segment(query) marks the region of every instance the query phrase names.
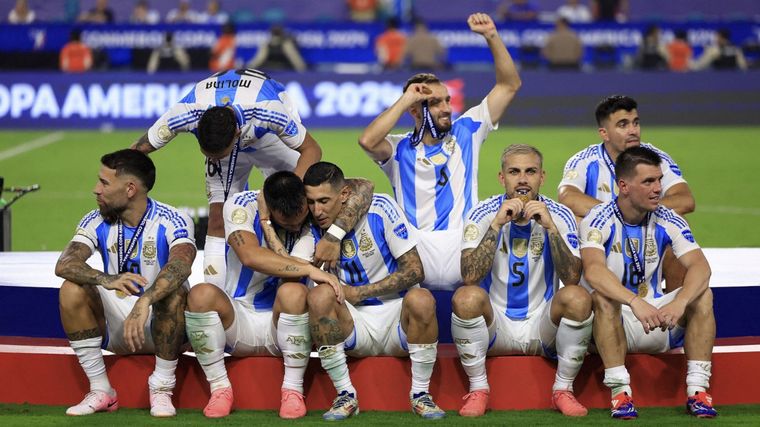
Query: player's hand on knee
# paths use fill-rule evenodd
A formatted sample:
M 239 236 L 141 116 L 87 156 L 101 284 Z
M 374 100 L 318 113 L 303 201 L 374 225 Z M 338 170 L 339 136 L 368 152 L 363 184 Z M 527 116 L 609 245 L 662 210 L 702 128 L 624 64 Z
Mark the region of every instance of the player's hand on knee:
M 137 302 L 128 316 L 124 323 L 124 337 L 127 344 L 132 352 L 136 352 L 137 350 L 141 349 L 145 341 L 144 328 L 147 321 L 150 310 L 149 309 L 149 305 L 143 302 L 144 301 L 141 297 Z
M 330 273 L 321 270 L 315 267 L 312 267 L 309 277 L 313 281 L 318 284 L 327 284 L 331 286 L 335 292 L 338 304 L 343 304 L 344 298 L 343 287 L 340 282 L 336 276 Z
M 676 326 L 678 322 L 683 316 L 685 312 L 685 305 L 676 298 L 676 299 L 665 305 L 659 310 L 663 321 L 663 330 L 667 329 L 671 329 Z
M 641 298 L 634 298 L 631 303 L 630 306 L 635 316 L 641 323 L 645 333 L 647 334 L 651 331 L 662 326 L 662 323 L 660 319 L 660 314 L 659 310 Z
M 103 287 L 107 289 L 120 291 L 128 295 L 137 295 L 141 293 L 141 288 L 144 288 L 148 283 L 147 279 L 137 274 L 128 272 L 113 276 L 113 279 L 103 284 Z

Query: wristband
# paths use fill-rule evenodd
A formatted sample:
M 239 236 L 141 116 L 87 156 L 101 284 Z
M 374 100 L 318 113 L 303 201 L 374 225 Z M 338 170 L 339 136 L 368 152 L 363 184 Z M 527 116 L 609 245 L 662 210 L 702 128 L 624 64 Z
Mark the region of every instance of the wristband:
M 266 218 L 260 218 L 260 223 L 268 225 L 272 225 L 272 223 L 270 219 Z
M 341 241 L 346 234 L 346 231 L 334 224 L 333 224 L 327 229 L 326 233 L 331 235 Z

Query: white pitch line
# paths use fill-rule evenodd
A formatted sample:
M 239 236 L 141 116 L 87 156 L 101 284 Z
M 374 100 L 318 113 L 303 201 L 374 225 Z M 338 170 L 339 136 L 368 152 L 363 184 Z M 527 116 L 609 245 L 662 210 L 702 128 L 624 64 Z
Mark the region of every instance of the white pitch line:
M 64 132 L 58 131 L 35 139 L 14 147 L 0 152 L 0 161 L 2 161 L 38 148 L 40 148 L 54 143 L 60 141 L 64 136 Z

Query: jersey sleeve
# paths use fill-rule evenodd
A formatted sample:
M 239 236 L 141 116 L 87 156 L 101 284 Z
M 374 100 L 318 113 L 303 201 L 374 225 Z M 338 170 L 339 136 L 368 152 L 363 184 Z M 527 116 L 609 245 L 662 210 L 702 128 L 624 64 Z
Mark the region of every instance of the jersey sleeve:
M 599 225 L 599 221 L 595 221 L 603 212 L 601 208 L 607 205 L 598 205 L 590 211 L 588 215 L 583 219 L 580 225 L 580 249 L 593 248 L 605 250 L 604 243 L 610 238 L 611 228 L 609 221 L 605 221 L 603 225 Z
M 464 119 L 469 118 L 476 122 L 481 123 L 473 133 L 471 140 L 473 144 L 482 144 L 486 139 L 489 133 L 494 130 L 498 129 L 498 123 L 494 124 L 491 118 L 487 103 L 487 98 L 484 98 L 480 104 L 471 108 L 456 120 L 453 126 L 456 126 L 457 122 L 460 122 Z
M 194 224 L 187 214 L 173 209 L 169 221 L 165 222 L 166 231 L 165 234 L 166 240 L 169 244 L 169 249 L 179 244 L 188 243 L 195 246 L 194 228 Z
M 246 231 L 256 235 L 253 225 L 255 219 L 258 214 L 258 208 L 256 200 L 258 195 L 255 191 L 238 193 L 231 197 L 224 203 L 223 212 L 225 236 L 226 241 L 232 233 L 236 231 Z
M 97 234 L 97 228 L 103 221 L 98 210 L 91 211 L 82 218 L 77 227 L 75 234 L 71 240 L 71 242 L 75 242 L 84 244 L 88 246 L 93 253 L 99 249 L 99 246 Z
M 476 207 L 471 210 L 466 219 L 463 231 L 462 241 L 461 250 L 476 248 L 479 244 L 490 226 L 491 222 L 496 215 L 501 205 L 501 197 L 493 197 L 479 203 Z
M 316 237 L 313 233 L 313 229 L 307 224 L 302 227 L 301 234 L 295 243 L 290 253 L 291 256 L 304 260 L 310 263 L 313 261 L 315 252 L 316 241 Z
M 583 161 L 579 159 L 581 152 L 572 157 L 567 161 L 563 171 L 563 176 L 561 181 L 558 186 L 558 188 L 569 185 L 574 187 L 583 192 L 585 192 L 587 181 L 586 173 L 588 161 Z
M 416 229 L 411 226 L 395 201 L 387 195 L 376 195 L 371 209 L 380 214 L 383 219 L 384 231 L 384 235 L 390 251 L 393 257 L 397 259 L 417 245 L 417 240 Z
M 203 105 L 195 103 L 185 103 L 181 102 L 174 105 L 155 122 L 148 130 L 148 139 L 151 145 L 156 149 L 160 149 L 172 140 L 179 132 L 189 132 L 197 128 L 197 125 L 202 115 L 206 109 Z
M 565 244 L 570 250 L 575 257 L 580 258 L 580 251 L 577 226 L 576 225 L 574 216 L 570 210 L 562 205 L 559 205 L 552 209 L 550 213 L 555 224 Z
M 663 177 L 661 182 L 662 186 L 663 196 L 672 187 L 677 184 L 686 183 L 686 181 L 683 177 L 679 167 L 668 155 L 662 157 L 661 169 L 663 173 Z
M 385 140 L 391 145 L 392 149 L 391 156 L 383 162 L 378 162 L 379 165 L 384 172 L 390 176 L 397 162 L 393 160 L 396 155 L 399 143 L 403 140 L 409 136 L 406 134 L 390 134 L 385 137 Z
M 657 219 L 658 223 L 663 224 L 667 233 L 670 238 L 674 255 L 678 258 L 693 250 L 700 248 L 693 235 L 687 222 L 680 216 L 672 210 L 661 206 L 656 212 Z
M 248 132 L 252 132 L 252 135 L 246 135 L 247 138 L 260 138 L 256 135 L 264 130 L 274 133 L 285 145 L 294 150 L 298 149 L 304 141 L 307 130 L 301 122 L 300 117 L 296 112 L 294 107 L 288 107 L 284 102 L 277 100 L 273 100 L 267 102 L 241 106 L 246 122 L 253 121 L 253 126 L 248 126 Z

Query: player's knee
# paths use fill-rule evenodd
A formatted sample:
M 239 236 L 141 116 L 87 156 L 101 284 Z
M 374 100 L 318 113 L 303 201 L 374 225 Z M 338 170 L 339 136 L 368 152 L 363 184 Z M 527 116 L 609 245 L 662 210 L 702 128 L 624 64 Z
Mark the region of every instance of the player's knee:
M 192 288 L 187 296 L 187 310 L 193 312 L 204 312 L 213 311 L 214 303 L 221 291 L 219 288 L 214 285 L 207 283 L 203 283 L 193 286 Z
M 308 307 L 310 311 L 330 310 L 336 302 L 336 297 L 335 292 L 330 285 L 323 284 L 315 287 L 310 290 L 309 291 L 306 298 Z
M 593 292 L 591 296 L 592 297 L 593 309 L 595 316 L 602 317 L 618 317 L 620 314 L 620 305 L 615 303 L 611 300 L 602 295 L 598 292 Z
M 485 300 L 488 296 L 483 289 L 477 286 L 462 286 L 456 290 L 452 299 L 452 311 L 458 316 L 480 310 Z
M 561 296 L 561 302 L 565 308 L 565 312 L 572 317 L 577 318 L 584 319 L 588 318 L 591 314 L 593 303 L 591 295 L 583 288 L 579 286 L 565 286 L 558 292 L 558 296 Z
M 713 294 L 710 288 L 706 288 L 704 292 L 697 297 L 690 305 L 689 310 L 692 314 L 692 315 L 697 314 L 706 315 L 712 313 L 713 309 Z
M 429 290 L 421 288 L 415 288 L 408 291 L 403 300 L 403 305 L 405 309 L 409 311 L 410 315 L 418 318 L 435 316 L 436 306 L 436 301 L 432 294 Z
M 300 313 L 305 312 L 308 291 L 307 287 L 301 283 L 293 282 L 287 282 L 280 285 L 277 291 L 276 299 L 278 304 L 283 307 L 284 311 L 289 313 L 296 309 Z
M 65 280 L 62 285 L 59 292 L 59 303 L 61 311 L 66 311 L 76 309 L 76 308 L 88 305 L 90 297 L 89 293 L 84 288 L 84 287 L 70 281 Z

